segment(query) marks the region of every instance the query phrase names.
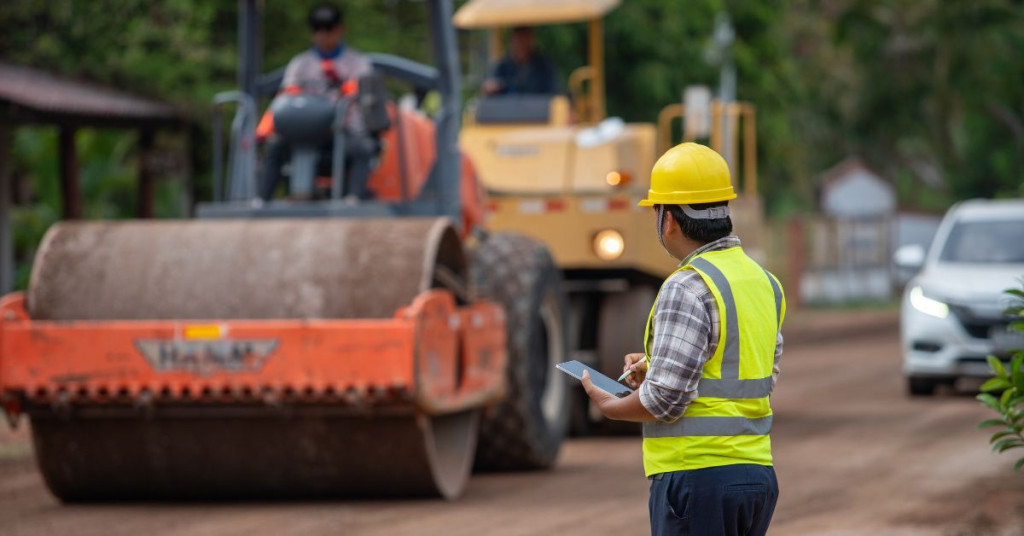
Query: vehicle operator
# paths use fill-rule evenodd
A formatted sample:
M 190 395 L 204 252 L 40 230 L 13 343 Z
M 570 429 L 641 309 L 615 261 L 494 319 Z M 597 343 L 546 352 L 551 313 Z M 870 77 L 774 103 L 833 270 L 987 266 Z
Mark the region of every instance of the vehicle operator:
M 532 94 L 553 95 L 561 92 L 558 73 L 554 63 L 536 51 L 534 28 L 525 26 L 512 29 L 508 55 L 493 67 L 480 88 L 488 95 L 509 95 Z
M 307 17 L 312 33 L 312 47 L 292 58 L 286 67 L 279 94 L 303 94 L 339 96 L 372 71 L 372 64 L 368 58 L 345 43 L 344 11 L 334 5 L 322 4 L 312 9 Z M 376 142 L 367 134 L 357 102 L 353 102 L 345 116 L 344 129 L 346 134 L 345 151 L 350 171 L 346 175 L 350 195 L 364 200 L 372 196 L 366 186 L 369 175 L 370 161 L 376 150 Z M 261 140 L 268 139 L 264 163 L 264 179 L 260 194 L 264 200 L 270 200 L 281 180 L 281 167 L 290 158 L 291 150 L 286 142 L 273 134 L 273 117 L 268 109 L 257 129 L 257 137 Z M 323 152 L 328 155 L 332 142 L 328 141 Z
M 639 205 L 655 207 L 659 241 L 672 257 L 682 260 L 678 269 L 664 281 L 649 316 L 643 352 L 626 355 L 623 372 L 632 371 L 626 382 L 637 391 L 621 399 L 595 387 L 585 372 L 582 382 L 587 393 L 608 419 L 643 422 L 643 458 L 646 476 L 651 480 L 649 503 L 651 533 L 657 535 L 765 535 L 772 517 L 778 495 L 769 434 L 772 418 L 769 396 L 775 384 L 783 343 L 780 327 L 786 308 L 781 286 L 776 278 L 744 253 L 739 238 L 733 235 L 728 200 L 735 198 L 728 166 L 721 156 L 703 145 L 685 143 L 668 150 L 653 166 L 649 194 Z

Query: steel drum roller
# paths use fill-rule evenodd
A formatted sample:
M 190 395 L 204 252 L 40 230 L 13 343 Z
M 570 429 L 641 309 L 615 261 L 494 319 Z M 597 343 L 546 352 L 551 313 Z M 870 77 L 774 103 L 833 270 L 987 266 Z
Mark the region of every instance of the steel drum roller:
M 31 317 L 40 320 L 345 318 L 389 318 L 418 293 L 432 287 L 438 264 L 465 278 L 466 263 L 458 237 L 446 219 L 343 220 L 309 219 L 305 220 L 234 220 L 58 223 L 46 235 L 37 254 L 26 299 Z
M 50 230 L 39 249 L 27 294 L 28 311 L 35 320 L 389 318 L 419 293 L 454 278 L 465 282 L 467 267 L 459 237 L 446 219 L 314 220 L 235 220 L 60 223 Z M 60 416 L 43 410 L 32 415 L 34 441 L 39 465 L 51 490 L 63 500 L 416 495 L 458 496 L 468 477 L 478 429 L 476 410 L 434 417 L 420 413 L 362 416 L 332 412 L 329 406 L 287 410 L 264 408 L 251 413 L 230 413 L 238 408 L 206 404 L 180 414 L 158 408 L 154 418 L 132 413 Z

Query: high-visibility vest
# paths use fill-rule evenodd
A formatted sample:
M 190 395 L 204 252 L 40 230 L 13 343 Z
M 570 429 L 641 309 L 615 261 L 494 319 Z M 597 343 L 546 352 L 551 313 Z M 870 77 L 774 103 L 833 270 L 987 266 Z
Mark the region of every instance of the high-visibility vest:
M 772 465 L 770 433 L 773 416 L 769 401 L 777 336 L 785 311 L 785 302 L 781 286 L 776 278 L 744 253 L 740 246 L 723 250 L 706 252 L 696 256 L 674 273 L 689 269 L 699 274 L 713 294 L 720 319 L 720 332 L 716 351 L 705 364 L 697 387 L 698 395 L 687 408 L 682 417 L 673 423 L 651 422 L 643 424 L 643 456 L 646 476 L 665 472 L 740 464 Z M 649 316 L 645 338 L 645 354 L 651 359 L 654 314 L 657 307 L 657 299 Z M 656 356 L 650 367 L 658 367 Z

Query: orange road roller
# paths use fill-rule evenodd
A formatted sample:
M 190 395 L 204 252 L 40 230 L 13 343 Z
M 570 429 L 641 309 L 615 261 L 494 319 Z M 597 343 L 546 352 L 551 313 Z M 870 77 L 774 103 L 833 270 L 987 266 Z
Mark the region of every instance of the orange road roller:
M 553 466 L 568 423 L 569 389 L 552 365 L 567 359 L 566 310 L 559 271 L 543 243 L 517 234 L 486 233 L 471 165 L 458 153 L 460 90 L 451 0 L 424 1 L 431 23 L 434 67 L 382 54 L 372 55 L 375 74 L 441 96 L 441 110 L 432 118 L 396 107 L 375 83 L 360 84 L 360 107 L 379 140 L 373 199 L 342 199 L 347 159 L 345 130 L 314 112 L 341 114 L 350 103 L 299 96 L 291 101 L 298 116 L 287 117 L 288 105 L 273 107 L 281 125 L 299 133 L 296 143 L 333 144 L 330 177 L 320 177 L 314 152 L 295 150 L 290 185 L 312 195 L 302 199 L 260 200 L 254 138 L 256 101 L 261 95 L 256 39 L 243 39 L 241 90 L 217 96 L 217 106 L 236 104 L 227 160 L 221 159 L 219 129 L 215 128 L 215 200 L 196 206 L 197 219 L 173 221 L 64 222 L 51 227 L 38 250 L 27 290 L 0 300 L 0 402 L 11 422 L 28 415 L 38 465 L 51 491 L 63 501 L 400 496 L 459 496 L 472 470 L 544 469 Z M 242 35 L 255 35 L 263 1 L 240 1 Z

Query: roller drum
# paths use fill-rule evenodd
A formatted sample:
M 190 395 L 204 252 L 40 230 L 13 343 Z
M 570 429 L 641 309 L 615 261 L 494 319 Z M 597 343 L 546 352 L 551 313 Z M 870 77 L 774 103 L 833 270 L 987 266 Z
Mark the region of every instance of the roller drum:
M 388 318 L 420 292 L 434 286 L 434 268 L 440 264 L 464 277 L 467 267 L 457 234 L 446 219 L 340 220 L 314 219 L 306 220 L 230 220 L 102 222 L 66 222 L 55 225 L 45 236 L 36 257 L 26 298 L 30 316 L 42 320 Z
M 466 483 L 477 435 L 478 411 L 432 417 L 422 415 L 367 418 L 285 415 L 250 418 L 121 418 L 65 419 L 55 415 L 33 417 L 33 438 L 40 469 L 50 490 L 64 501 L 200 499 L 427 496 L 458 497 Z
M 467 266 L 460 240 L 447 219 L 316 220 L 235 220 L 60 223 L 50 230 L 39 249 L 27 294 L 28 314 L 37 320 L 332 319 L 389 318 L 421 292 L 447 281 L 466 279 Z M 468 478 L 476 443 L 479 416 L 476 410 L 432 417 L 418 412 L 373 417 L 331 413 L 331 406 L 318 406 L 319 414 L 298 408 L 260 408 L 245 417 L 232 417 L 224 407 L 210 404 L 184 416 L 157 411 L 152 419 L 127 411 L 116 417 L 98 417 L 74 410 L 60 415 L 45 407 L 31 413 L 37 460 L 49 488 L 63 500 L 357 496 L 458 496 Z

